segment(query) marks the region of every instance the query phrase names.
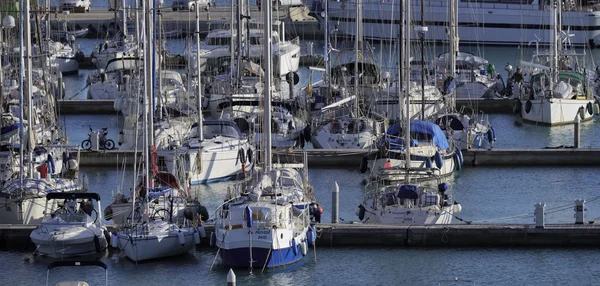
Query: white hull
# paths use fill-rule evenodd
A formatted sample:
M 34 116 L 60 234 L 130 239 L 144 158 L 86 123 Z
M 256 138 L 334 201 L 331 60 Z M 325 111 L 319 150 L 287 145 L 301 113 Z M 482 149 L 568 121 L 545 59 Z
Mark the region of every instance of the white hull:
M 103 251 L 107 248 L 107 241 L 102 229 L 94 227 L 87 228 L 82 226 L 56 225 L 46 225 L 42 224 L 38 229 L 34 230 L 30 236 L 31 240 L 35 244 L 37 248 L 36 252 L 40 254 L 55 258 L 61 258 L 87 255 Z M 98 246 L 94 241 L 94 236 L 96 236 L 98 241 Z
M 584 117 L 579 120 L 584 121 L 590 120 L 594 117 L 587 110 L 588 103 L 594 105 L 594 100 L 559 99 L 555 98 L 550 99 L 542 98 L 543 99 L 521 100 L 521 115 L 524 122 L 536 123 L 551 126 L 573 124 L 576 116 L 580 116 L 579 113 L 580 108 L 583 108 Z M 527 104 L 528 100 L 531 104 L 531 109 L 527 113 Z
M 65 74 L 77 73 L 79 70 L 79 64 L 75 57 L 71 57 L 59 56 L 61 57 L 56 57 L 56 60 L 59 66 L 62 73 Z
M 340 133 L 332 133 L 328 130 L 322 130 L 312 137 L 312 143 L 315 148 L 320 149 L 369 149 L 373 147 L 378 137 L 374 135 L 372 131 L 364 131 L 356 134 Z
M 115 99 L 122 96 L 122 92 L 121 92 L 116 84 L 108 82 L 102 83 L 92 83 L 88 88 L 88 94 L 87 99 Z
M 196 184 L 212 182 L 222 180 L 227 180 L 239 176 L 243 176 L 243 172 L 251 172 L 253 165 L 253 160 L 246 159 L 246 163 L 244 168 L 238 157 L 239 147 L 235 145 L 230 148 L 226 146 L 225 150 L 219 151 L 207 151 L 199 152 L 196 150 L 191 150 L 185 153 L 186 158 L 184 166 L 184 171 L 191 184 Z M 179 171 L 176 167 L 175 157 L 177 155 L 172 151 L 161 151 L 159 157 L 163 157 L 167 168 L 168 172 L 175 174 Z M 243 144 L 244 154 L 248 158 L 247 150 L 252 150 L 252 156 L 256 156 L 256 152 L 251 148 L 249 144 Z M 201 160 L 201 164 L 197 164 L 198 160 Z
M 46 201 L 45 197 L 38 198 L 25 199 L 21 204 L 11 199 L 3 198 L 0 199 L 0 204 L 3 206 L 0 210 L 0 224 L 21 224 L 36 225 L 40 224 L 44 216 L 45 205 Z
M 435 173 L 441 177 L 448 176 L 452 175 L 456 167 L 456 161 L 453 156 L 447 156 L 443 159 L 441 169 L 438 165 L 437 167 L 435 161 L 432 157 L 429 163 L 423 159 L 419 160 L 415 159 L 416 154 L 411 155 L 411 161 L 410 168 L 438 168 L 440 172 L 436 171 Z M 386 168 L 406 168 L 406 161 L 402 159 L 393 159 L 384 158 L 368 161 L 368 165 L 371 170 L 371 174 L 375 174 L 384 173 Z M 404 180 L 404 176 L 400 176 L 397 180 Z M 426 165 L 431 164 L 430 167 Z M 415 179 L 419 178 L 412 178 Z
M 176 231 L 168 234 L 154 235 L 144 235 L 138 236 L 134 235 L 130 236 L 119 232 L 118 238 L 119 240 L 119 246 L 124 253 L 126 257 L 133 261 L 139 261 L 148 260 L 172 256 L 184 254 L 188 252 L 195 247 L 193 236 L 193 232 L 189 231 L 184 231 L 184 245 L 181 245 Z
M 467 43 L 513 45 L 520 45 L 541 37 L 540 43 L 548 45 L 552 40 L 548 36 L 552 31 L 550 7 L 546 6 L 542 11 L 535 0 L 535 4 L 513 4 L 458 1 L 458 31 L 461 43 Z M 386 1 L 372 0 L 363 0 L 363 33 L 366 38 L 381 39 L 396 39 L 399 32 L 399 10 L 401 1 L 397 0 Z M 580 11 L 566 11 L 562 12 L 563 27 L 571 27 L 569 34 L 575 34 L 569 39 L 573 44 L 579 46 L 588 45 L 590 40 L 594 43 L 600 43 L 600 11 L 591 11 L 584 9 Z M 449 19 L 449 1 L 441 0 L 424 1 L 425 22 L 429 29 L 425 36 L 427 41 L 444 42 L 448 41 L 446 30 Z M 355 35 L 355 1 L 329 1 L 329 15 L 331 30 L 335 22 L 337 29 L 344 34 Z M 412 1 L 413 19 L 416 23 L 420 23 L 420 1 Z M 307 0 L 307 6 L 314 7 L 313 1 Z M 416 32 L 412 36 L 413 40 L 419 38 Z
M 399 206 L 387 206 L 382 210 L 378 210 L 366 209 L 363 223 L 374 224 L 412 225 L 451 224 L 453 215 L 452 206 L 442 208 L 441 210 L 437 207 L 417 209 L 407 208 Z

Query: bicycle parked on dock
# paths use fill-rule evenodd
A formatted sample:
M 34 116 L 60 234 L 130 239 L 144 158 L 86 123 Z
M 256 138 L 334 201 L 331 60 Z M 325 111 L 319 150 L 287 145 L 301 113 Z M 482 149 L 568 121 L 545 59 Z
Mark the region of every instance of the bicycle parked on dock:
M 94 142 L 97 137 L 98 146 L 96 147 L 101 148 L 107 150 L 111 150 L 115 148 L 115 142 L 111 139 L 106 138 L 108 132 L 106 127 L 103 128 L 99 131 L 93 131 L 91 127 L 89 129 L 88 135 L 88 139 L 84 140 L 81 144 L 82 148 L 84 149 L 91 150 L 93 146 L 92 141 L 92 136 L 94 136 Z

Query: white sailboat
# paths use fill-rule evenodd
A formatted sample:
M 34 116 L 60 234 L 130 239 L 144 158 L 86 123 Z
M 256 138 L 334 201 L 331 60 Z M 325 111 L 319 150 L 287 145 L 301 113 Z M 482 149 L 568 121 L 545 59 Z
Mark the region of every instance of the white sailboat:
M 218 216 L 215 221 L 215 232 L 211 238 L 219 249 L 219 253 L 223 264 L 238 267 L 262 268 L 269 267 L 275 267 L 292 263 L 300 260 L 307 252 L 307 245 L 314 242 L 314 229 L 310 228 L 308 204 L 311 200 L 305 164 L 285 165 L 272 165 L 272 157 L 270 131 L 271 127 L 271 60 L 270 45 L 265 45 L 266 71 L 264 97 L 264 127 L 266 131 L 263 145 L 265 169 L 257 176 L 248 189 L 240 185 L 236 189 L 227 200 L 217 211 Z M 263 9 L 265 22 L 271 21 L 271 2 L 265 0 Z M 265 30 L 265 40 L 268 44 L 270 38 L 270 30 Z M 300 177 L 296 168 L 304 168 L 304 178 Z
M 361 164 L 361 173 L 370 170 L 370 178 L 375 178 L 390 169 L 399 168 L 436 168 L 440 176 L 449 176 L 462 167 L 462 152 L 453 143 L 448 141 L 446 135 L 437 124 L 423 120 L 416 120 L 412 118 L 418 115 L 422 118 L 427 118 L 426 113 L 427 105 L 424 101 L 425 92 L 423 79 L 418 93 L 414 92 L 416 85 L 412 82 L 410 49 L 411 43 L 410 33 L 411 29 L 407 28 L 404 33 L 404 46 L 399 53 L 404 60 L 398 63 L 401 65 L 398 82 L 405 86 L 396 85 L 396 94 L 403 95 L 396 98 L 397 102 L 405 105 L 402 109 L 400 104 L 395 106 L 398 114 L 403 114 L 401 123 L 396 123 L 389 127 L 385 134 L 379 149 L 363 157 Z M 395 179 L 401 181 L 410 179 L 415 180 L 422 180 L 419 176 L 414 177 L 406 176 L 400 176 Z M 413 104 L 412 99 L 417 95 L 421 97 L 419 104 Z M 414 114 L 412 109 L 417 105 L 420 113 Z M 410 13 L 406 13 L 406 22 L 410 23 Z M 419 29 L 426 31 L 427 27 L 419 27 Z M 408 23 L 404 26 L 411 27 Z M 411 7 L 406 5 L 406 9 Z
M 180 223 L 171 215 L 167 217 L 159 216 L 148 217 L 143 215 L 141 224 L 135 223 L 129 228 L 125 228 L 117 234 L 119 248 L 123 251 L 126 257 L 135 262 L 188 253 L 194 246 L 200 242 L 200 233 L 192 226 L 188 220 L 184 220 Z M 153 25 L 146 25 L 144 38 L 146 42 L 145 49 L 146 54 L 144 64 L 145 77 L 144 106 L 144 124 L 147 128 L 145 135 L 144 153 L 145 171 L 144 179 L 145 187 L 140 191 L 141 203 L 147 214 L 149 210 L 149 204 L 152 199 L 150 195 L 153 185 L 152 179 L 153 168 L 150 163 L 149 149 L 153 142 L 152 124 L 153 120 L 153 107 L 150 103 L 153 92 L 153 78 L 155 71 L 151 68 L 154 57 L 154 52 L 151 43 L 153 32 Z M 153 19 L 150 12 L 155 9 L 153 1 L 145 1 L 144 6 L 144 16 L 151 24 Z M 133 196 L 132 207 L 132 218 L 135 218 L 135 196 Z M 167 206 L 173 214 L 173 200 L 168 200 L 171 205 Z
M 202 96 L 202 77 L 197 75 L 198 83 L 195 93 L 197 119 L 187 136 L 182 141 L 176 140 L 172 141 L 168 148 L 159 151 L 159 161 L 164 163 L 164 168 L 175 175 L 185 178 L 192 184 L 197 184 L 228 180 L 240 176 L 246 177 L 246 172 L 250 172 L 253 166 L 253 158 L 255 150 L 246 136 L 242 134 L 235 122 L 227 117 L 216 120 L 204 120 L 201 108 Z M 200 30 L 200 19 L 197 11 L 196 26 Z M 199 47 L 200 36 L 196 33 L 196 46 Z M 200 58 L 196 58 L 197 64 L 201 63 Z
M 447 185 L 441 181 L 438 171 L 430 166 L 423 168 L 414 168 L 411 162 L 413 149 L 417 147 L 412 144 L 404 144 L 403 148 L 405 165 L 394 167 L 389 166 L 376 174 L 376 179 L 367 185 L 365 198 L 358 208 L 356 213 L 362 223 L 383 224 L 398 224 L 411 225 L 416 224 L 420 225 L 427 224 L 447 224 L 451 222 L 453 213 L 460 211 L 460 205 L 456 203 L 451 203 L 447 190 Z M 410 122 L 410 113 L 406 110 L 404 118 L 404 127 L 403 138 L 404 142 L 411 142 L 411 133 L 414 122 Z M 410 17 L 410 1 L 405 1 L 405 15 Z M 410 109 L 410 96 L 405 96 L 406 109 Z M 405 55 L 404 61 L 405 67 L 410 65 L 409 55 Z M 410 84 L 410 74 L 405 73 L 405 85 Z M 406 34 L 405 44 L 410 46 L 410 36 Z M 405 31 L 410 31 L 410 24 L 404 25 Z M 410 89 L 406 86 L 405 91 Z
M 36 135 L 47 135 L 46 140 L 54 138 L 45 133 L 44 122 L 34 122 L 34 105 L 52 103 L 52 95 L 48 95 L 46 99 L 33 96 L 35 90 L 32 79 L 33 75 L 31 55 L 31 22 L 26 20 L 30 12 L 29 2 L 21 8 L 20 26 L 20 55 L 18 105 L 19 109 L 14 113 L 18 115 L 19 122 L 18 127 L 19 133 L 18 140 L 17 153 L 10 149 L 2 152 L 3 156 L 13 157 L 9 161 L 14 164 L 18 161 L 19 165 L 5 166 L 9 169 L 2 169 L 2 175 L 10 173 L 10 178 L 4 182 L 0 195 L 5 206 L 0 213 L 0 223 L 7 224 L 39 224 L 42 220 L 44 213 L 45 198 L 48 193 L 59 192 L 85 191 L 87 185 L 78 178 L 78 158 L 73 158 L 65 147 L 58 148 L 35 146 L 40 143 L 36 139 Z M 26 126 L 23 118 L 25 113 L 30 120 Z M 41 131 L 36 133 L 34 123 L 39 124 Z M 10 144 L 17 143 L 11 140 L 17 138 L 9 138 Z M 51 115 L 45 119 L 53 119 Z M 27 65 L 27 72 L 24 71 Z
M 347 71 L 352 74 L 353 91 L 353 95 L 349 97 L 336 102 L 321 109 L 321 116 L 314 121 L 314 133 L 311 137 L 311 141 L 314 147 L 320 149 L 369 149 L 374 147 L 375 143 L 380 139 L 381 135 L 378 131 L 383 122 L 379 122 L 370 116 L 365 116 L 363 111 L 360 106 L 368 96 L 366 90 L 375 90 L 379 87 L 379 83 L 376 79 L 380 75 L 372 73 L 373 65 L 365 62 L 365 51 L 363 45 L 362 33 L 357 33 L 354 48 L 354 63 L 342 65 L 339 71 Z M 357 19 L 362 19 L 362 9 L 357 9 Z M 357 21 L 357 30 L 362 31 L 362 21 Z M 334 77 L 330 75 L 327 75 L 329 81 Z M 327 83 L 329 89 L 332 83 Z M 360 0 L 357 4 L 361 5 Z M 328 32 L 325 36 L 329 36 Z M 375 67 L 375 71 L 379 70 Z

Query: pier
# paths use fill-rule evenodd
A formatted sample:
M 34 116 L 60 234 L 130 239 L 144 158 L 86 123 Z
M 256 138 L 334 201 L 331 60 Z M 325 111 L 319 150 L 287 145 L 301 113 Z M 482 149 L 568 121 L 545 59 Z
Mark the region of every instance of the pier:
M 317 224 L 317 231 L 318 235 L 317 246 L 376 246 L 389 247 L 393 246 L 400 247 L 404 246 L 427 247 L 597 247 L 600 243 L 600 225 L 591 224 L 553 225 L 548 225 L 544 228 L 537 228 L 533 225 L 522 224 L 508 225 L 501 225 L 465 224 L 404 226 L 357 224 Z
M 406 225 L 402 226 L 386 225 L 352 224 L 316 224 L 317 236 L 316 247 L 348 247 L 352 246 L 371 247 L 549 247 L 553 248 L 568 247 L 597 247 L 600 243 L 600 225 L 592 224 L 575 224 L 547 225 L 543 228 L 538 228 L 534 225 L 524 224 L 461 224 L 439 225 Z M 0 249 L 9 250 L 34 250 L 35 248 L 29 237 L 30 233 L 38 226 L 32 225 L 0 225 Z M 209 247 L 209 237 L 202 239 L 199 247 Z M 207 235 L 214 231 L 214 225 L 204 225 Z M 117 230 L 113 226 L 106 226 L 111 233 Z
M 600 166 L 600 148 L 586 149 L 564 148 L 546 149 L 503 149 L 481 150 L 463 150 L 464 163 L 465 167 L 474 166 L 503 166 L 507 167 L 540 166 Z M 309 167 L 354 169 L 358 171 L 363 156 L 367 154 L 368 150 L 333 150 L 314 149 L 306 150 Z M 122 164 L 124 159 L 126 164 L 132 165 L 135 152 L 130 150 L 101 150 L 97 151 L 81 150 L 80 165 L 86 167 L 96 166 L 113 167 Z M 283 163 L 302 162 L 303 150 L 277 151 L 273 152 L 273 162 Z
M 116 114 L 114 107 L 114 100 L 78 100 L 65 99 L 61 100 L 58 100 L 58 105 L 60 114 Z M 512 112 L 512 107 L 514 101 L 506 99 L 487 99 L 465 100 L 456 99 L 457 109 L 460 110 L 463 105 L 466 110 L 475 110 L 490 114 L 499 113 L 506 114 Z M 67 95 L 68 98 L 71 95 Z

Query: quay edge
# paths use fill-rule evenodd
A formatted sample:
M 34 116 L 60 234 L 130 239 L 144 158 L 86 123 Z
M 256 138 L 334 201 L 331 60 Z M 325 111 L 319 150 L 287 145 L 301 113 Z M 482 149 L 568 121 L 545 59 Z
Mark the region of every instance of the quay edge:
M 354 246 L 369 247 L 532 247 L 562 248 L 567 247 L 600 247 L 600 225 L 592 224 L 548 225 L 544 228 L 537 228 L 533 225 L 525 224 L 462 224 L 440 225 L 408 225 L 404 226 L 382 225 L 352 224 L 316 224 L 317 234 L 317 247 L 350 247 Z M 35 248 L 29 237 L 30 233 L 38 226 L 30 225 L 0 225 L 0 250 L 34 250 Z M 207 237 L 201 240 L 199 247 L 205 248 L 209 246 L 209 237 L 214 230 L 214 226 L 205 224 Z M 113 225 L 106 226 L 111 233 L 117 231 Z
M 503 149 L 481 150 L 463 150 L 464 167 L 489 166 L 519 167 L 528 166 L 600 166 L 600 148 L 589 149 L 560 148 L 548 149 Z M 306 150 L 307 154 L 309 167 L 332 168 L 359 170 L 362 158 L 367 154 L 367 150 L 331 150 L 316 149 L 312 150 Z M 80 165 L 85 167 L 96 166 L 113 167 L 124 163 L 129 165 L 133 164 L 134 151 L 128 150 L 101 150 L 97 151 L 81 150 Z M 274 151 L 273 156 L 273 163 L 293 163 L 302 162 L 303 150 L 294 150 L 289 152 L 285 151 Z

